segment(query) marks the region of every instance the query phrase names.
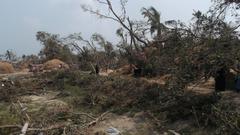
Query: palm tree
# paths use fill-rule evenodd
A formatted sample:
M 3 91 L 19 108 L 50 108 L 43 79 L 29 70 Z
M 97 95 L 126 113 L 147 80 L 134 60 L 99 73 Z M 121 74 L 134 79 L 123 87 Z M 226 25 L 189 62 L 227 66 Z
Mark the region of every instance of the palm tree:
M 159 12 L 153 7 L 151 7 L 147 9 L 145 8 L 142 9 L 142 16 L 143 14 L 144 18 L 147 18 L 149 23 L 150 23 L 150 30 L 151 34 L 152 34 L 156 32 L 157 32 L 157 38 L 161 38 L 162 32 L 162 31 L 165 27 L 161 22 L 161 16 Z

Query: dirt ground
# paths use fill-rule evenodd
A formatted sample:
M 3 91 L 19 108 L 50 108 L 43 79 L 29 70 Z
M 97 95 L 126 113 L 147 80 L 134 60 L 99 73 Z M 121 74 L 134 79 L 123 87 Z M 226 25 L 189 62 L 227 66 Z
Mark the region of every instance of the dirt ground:
M 132 117 L 127 116 L 127 114 L 125 115 L 120 115 L 112 114 L 112 113 L 108 115 L 105 120 L 100 122 L 95 126 L 89 129 L 89 135 L 99 133 L 108 133 L 111 128 L 116 129 L 118 130 L 120 134 L 139 135 L 157 135 L 159 134 L 155 131 L 154 130 L 149 120 L 144 115 L 144 113 L 138 113 L 136 114 Z

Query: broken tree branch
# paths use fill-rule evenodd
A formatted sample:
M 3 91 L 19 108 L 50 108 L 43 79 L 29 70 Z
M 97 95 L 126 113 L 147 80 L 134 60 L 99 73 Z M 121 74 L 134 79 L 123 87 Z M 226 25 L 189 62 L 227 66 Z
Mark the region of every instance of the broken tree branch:
M 69 125 L 69 123 L 63 123 L 65 124 L 60 124 L 51 126 L 46 128 L 28 128 L 29 124 L 27 125 L 26 123 L 23 127 L 24 127 L 23 129 L 22 126 L 20 125 L 6 125 L 0 126 L 0 129 L 9 128 L 18 128 L 20 129 L 22 128 L 25 133 L 25 131 L 45 131 L 57 129 L 64 127 L 70 126 Z M 21 133 L 20 135 L 22 135 Z M 23 135 L 25 135 L 24 133 Z
M 95 117 L 86 113 L 72 113 L 75 115 L 83 115 L 88 117 L 92 119 L 97 119 Z
M 101 18 L 103 18 L 110 19 L 119 23 L 123 26 L 123 28 L 127 30 L 130 34 L 131 35 L 135 38 L 136 38 L 136 40 L 142 43 L 146 46 L 148 45 L 148 43 L 142 39 L 132 30 L 127 26 L 128 25 L 124 23 L 124 21 L 126 17 L 125 12 L 126 12 L 124 6 L 125 5 L 124 2 L 121 1 L 121 4 L 123 12 L 123 18 L 122 18 L 115 12 L 113 8 L 110 0 L 105 0 L 106 2 L 100 0 L 96 0 L 101 4 L 107 5 L 109 9 L 113 15 L 114 17 L 106 15 L 105 15 L 101 13 L 97 10 L 97 11 L 92 10 L 92 9 L 87 7 L 83 5 L 82 8 L 83 10 L 92 13 L 90 14 L 94 14 L 100 17 Z
M 142 43 L 146 46 L 148 46 L 147 42 L 146 42 L 137 36 L 136 33 L 133 32 L 122 20 L 113 9 L 112 6 L 111 2 L 109 1 L 111 0 L 106 0 L 108 4 L 108 6 L 113 15 L 117 18 L 118 22 L 127 30 L 128 30 L 130 34 L 134 36 L 138 41 Z
M 26 135 L 26 133 L 28 129 L 29 123 L 27 121 L 22 128 L 21 133 L 20 135 Z
M 108 110 L 107 112 L 106 112 L 102 114 L 97 118 L 93 121 L 89 123 L 87 127 L 89 127 L 87 128 L 91 127 L 95 125 L 105 117 L 109 112 Z
M 180 135 L 180 134 L 173 130 L 168 130 L 169 132 L 175 135 Z
M 9 128 L 17 128 L 21 129 L 23 127 L 20 125 L 2 125 L 1 127 L 0 125 L 0 129 Z

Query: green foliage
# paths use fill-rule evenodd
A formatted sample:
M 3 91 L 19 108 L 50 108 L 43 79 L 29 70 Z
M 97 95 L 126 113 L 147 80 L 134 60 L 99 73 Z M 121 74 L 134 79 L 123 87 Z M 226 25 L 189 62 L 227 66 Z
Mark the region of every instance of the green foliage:
M 150 9 L 143 8 L 142 11 L 142 16 L 143 14 L 144 18 L 147 18 L 149 23 L 150 23 L 150 31 L 152 35 L 156 30 L 157 34 L 157 38 L 161 38 L 162 34 L 162 30 L 163 31 L 167 28 L 160 22 L 161 20 L 161 16 L 159 12 L 153 7 L 148 8 Z
M 9 124 L 9 125 L 18 123 L 19 121 L 20 123 L 20 118 L 16 115 L 12 113 L 11 112 L 11 108 L 7 106 L 11 106 L 7 103 L 1 103 L 0 106 L 1 107 L 0 112 L 0 125 L 5 124 Z

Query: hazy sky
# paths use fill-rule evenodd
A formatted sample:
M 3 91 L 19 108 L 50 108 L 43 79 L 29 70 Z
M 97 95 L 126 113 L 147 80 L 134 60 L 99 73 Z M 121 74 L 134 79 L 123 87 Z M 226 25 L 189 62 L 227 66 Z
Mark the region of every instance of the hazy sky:
M 81 32 L 83 37 L 88 38 L 94 33 L 97 32 L 101 34 L 110 41 L 116 41 L 115 31 L 120 25 L 110 22 L 112 21 L 98 19 L 94 16 L 87 13 L 83 12 L 81 8 L 81 4 L 86 4 L 90 5 L 94 8 L 98 8 L 102 9 L 105 7 L 97 7 L 96 3 L 92 0 L 0 0 L 0 53 L 2 53 L 9 49 L 14 50 L 19 55 L 36 53 L 40 50 L 41 46 L 36 40 L 35 35 L 37 31 L 46 31 L 51 33 L 65 35 L 73 33 L 77 33 Z M 192 17 L 193 10 L 198 10 L 205 11 L 209 8 L 211 4 L 211 0 L 142 0 L 129 0 L 127 7 L 127 11 L 130 18 L 135 19 L 142 18 L 140 11 L 143 6 L 147 8 L 151 6 L 155 7 L 159 11 L 161 12 L 162 18 L 164 20 L 170 20 L 175 19 L 180 20 L 185 22 L 189 22 Z M 112 0 L 114 7 L 119 7 L 119 0 Z

